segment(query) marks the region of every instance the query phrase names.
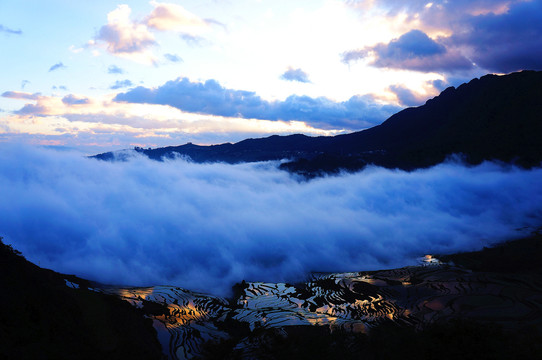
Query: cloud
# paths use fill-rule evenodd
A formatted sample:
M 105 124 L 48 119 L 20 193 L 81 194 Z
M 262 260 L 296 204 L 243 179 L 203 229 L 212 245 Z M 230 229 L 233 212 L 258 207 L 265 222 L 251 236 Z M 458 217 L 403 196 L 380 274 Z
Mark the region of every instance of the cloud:
M 110 89 L 117 89 L 129 87 L 133 85 L 133 83 L 128 79 L 124 79 L 126 80 L 117 80 L 111 87 L 110 85 Z
M 415 93 L 408 88 L 402 85 L 391 85 L 389 88 L 390 91 L 396 95 L 398 99 L 400 104 L 407 106 L 418 106 L 423 104 L 427 99 L 425 96 L 421 96 Z
M 425 103 L 429 99 L 438 95 L 445 89 L 451 85 L 449 82 L 441 79 L 434 80 L 428 80 L 415 91 L 403 83 L 393 84 L 388 87 L 388 91 L 395 95 L 399 104 L 408 107 L 419 106 Z M 459 85 L 467 81 L 463 81 L 457 85 Z M 452 80 L 456 80 L 452 78 Z
M 62 102 L 67 105 L 80 105 L 89 104 L 90 102 L 89 98 L 79 97 L 72 94 L 69 94 L 62 98 Z
M 397 39 L 392 40 L 387 46 L 382 47 L 378 50 L 380 57 L 399 60 L 399 61 L 404 60 L 410 57 L 420 57 L 443 54 L 447 51 L 444 46 L 436 42 L 430 38 L 423 32 L 419 30 L 412 30 Z
M 22 35 L 22 31 L 20 29 L 18 30 L 14 30 L 4 26 L 1 23 L 0 26 L 0 32 L 6 33 L 9 34 Z
M 124 70 L 121 68 L 115 65 L 112 65 L 108 67 L 108 73 L 111 74 L 124 74 Z
M 209 24 L 215 24 L 210 20 L 204 20 L 188 11 L 181 6 L 176 4 L 151 1 L 151 4 L 154 8 L 149 15 L 139 20 L 130 19 L 131 9 L 128 5 L 120 5 L 108 14 L 108 23 L 101 27 L 94 39 L 89 42 L 89 46 L 96 46 L 105 45 L 106 49 L 110 54 L 149 64 L 156 64 L 156 57 L 152 54 L 151 49 L 157 43 L 151 30 L 160 31 L 170 31 L 179 33 L 186 41 L 199 44 L 203 38 L 200 34 L 210 29 Z
M 0 143 L 0 227 L 1 235 L 30 260 L 58 271 L 112 284 L 145 285 L 169 284 L 214 293 L 226 293 L 234 283 L 243 279 L 257 281 L 294 281 L 303 279 L 310 271 L 356 271 L 396 267 L 414 264 L 416 258 L 428 253 L 445 253 L 479 249 L 492 243 L 519 236 L 517 229 L 526 226 L 536 227 L 542 223 L 542 169 L 528 171 L 486 163 L 476 167 L 465 167 L 459 164 L 445 164 L 433 168 L 409 172 L 370 168 L 361 173 L 300 182 L 277 169 L 274 163 L 227 165 L 222 164 L 204 165 L 177 160 L 160 163 L 137 157 L 125 162 L 112 163 L 93 160 L 72 153 Z
M 153 62 L 154 58 L 148 51 L 150 47 L 156 44 L 154 36 L 145 24 L 135 22 L 130 19 L 131 10 L 128 5 L 119 5 L 116 9 L 110 12 L 107 17 L 108 23 L 100 28 L 95 38 L 96 41 L 105 42 L 107 51 L 111 54 L 145 62 Z M 91 45 L 95 43 L 91 42 Z
M 14 91 L 6 91 L 0 96 L 4 97 L 14 99 L 37 100 L 40 96 L 39 92 L 34 94 L 22 92 Z
M 475 16 L 469 16 L 464 19 L 462 24 L 465 30 L 461 32 L 457 31 L 450 37 L 449 42 L 454 45 L 467 47 L 470 51 L 473 59 L 479 67 L 493 71 L 505 73 L 526 69 L 542 70 L 542 20 L 542 1 L 525 1 L 510 6 L 509 11 L 497 15 L 492 13 Z
M 29 80 L 22 80 L 21 83 L 21 89 L 24 89 L 26 86 L 27 85 L 31 83 Z
M 187 10 L 178 4 L 166 3 L 160 3 L 152 0 L 151 3 L 154 7 L 153 11 L 146 17 L 145 22 L 148 27 L 162 31 L 174 31 L 189 34 L 195 34 L 200 32 L 208 27 L 207 22 Z
M 84 51 L 84 47 L 76 47 L 75 45 L 71 45 L 69 48 L 70 51 L 75 54 L 82 53 L 80 52 Z
M 419 30 L 412 30 L 392 40 L 387 44 L 382 43 L 359 50 L 349 51 L 342 55 L 344 62 L 348 63 L 357 59 L 370 58 L 369 64 L 377 67 L 388 68 L 405 69 L 426 72 L 442 71 L 447 72 L 454 72 L 460 70 L 468 70 L 473 68 L 472 62 L 456 51 L 450 51 L 443 45 L 430 38 L 423 32 Z
M 182 40 L 184 40 L 188 45 L 193 46 L 201 46 L 206 43 L 206 39 L 202 37 L 197 35 L 187 34 L 181 34 L 180 36 Z
M 124 148 L 136 145 L 146 147 L 166 146 L 191 142 L 203 144 L 222 143 L 230 141 L 239 141 L 249 137 L 260 137 L 275 134 L 287 135 L 297 133 L 317 136 L 326 135 L 335 135 L 341 131 L 334 129 L 319 129 L 298 121 L 277 121 L 245 119 L 234 117 L 224 117 L 183 112 L 175 107 L 153 104 L 124 103 L 112 101 L 113 94 L 96 97 L 89 97 L 73 94 L 63 97 L 55 95 L 51 96 L 13 91 L 3 93 L 4 97 L 29 101 L 21 109 L 9 112 L 0 118 L 0 125 L 7 130 L 2 134 L 2 141 L 7 141 L 40 144 L 52 144 L 78 147 L 103 152 L 103 148 Z
M 336 102 L 325 97 L 313 98 L 306 96 L 293 95 L 282 101 L 266 101 L 253 92 L 223 88 L 216 80 L 208 80 L 204 83 L 192 82 L 186 78 L 180 78 L 156 88 L 147 88 L 140 86 L 115 96 L 115 101 L 169 105 L 187 112 L 232 117 L 267 120 L 302 121 L 324 128 L 339 128 L 354 129 L 365 128 L 380 123 L 400 109 L 395 106 L 378 104 L 371 96 L 354 96 L 345 102 Z
M 168 61 L 173 62 L 181 62 L 183 61 L 182 58 L 175 54 L 165 53 L 164 56 Z
M 44 114 L 49 110 L 44 106 L 38 103 L 39 104 L 26 104 L 20 109 L 13 112 L 14 114 L 24 116 L 46 116 L 42 114 Z
M 59 62 L 55 64 L 50 67 L 48 71 L 50 72 L 55 71 L 57 70 L 66 68 L 66 66 L 61 62 Z
M 447 53 L 426 57 L 426 60 L 433 60 L 424 64 L 414 63 L 390 62 L 391 67 L 397 66 L 401 68 L 416 70 L 422 69 L 426 65 L 438 71 L 445 71 L 450 68 L 460 70 L 468 68 L 465 58 L 473 61 L 479 70 L 505 73 L 525 69 L 542 70 L 542 29 L 539 25 L 542 21 L 542 1 L 538 0 L 458 0 L 454 1 L 438 0 L 429 2 L 421 0 L 402 2 L 390 0 L 364 0 L 346 2 L 366 13 L 371 9 L 381 9 L 390 20 L 402 15 L 405 26 L 415 27 L 434 37 L 439 44 L 446 47 Z M 346 52 L 343 56 L 344 61 L 350 61 L 365 57 L 367 48 Z M 386 65 L 386 60 L 379 63 L 377 57 L 376 66 Z M 381 44 L 375 50 L 378 57 L 378 51 L 383 49 Z
M 305 83 L 309 83 L 310 81 L 307 73 L 302 70 L 303 69 L 297 68 L 299 69 L 294 69 L 290 67 L 281 75 L 281 79 L 289 81 L 296 81 Z
M 426 29 L 448 29 L 452 27 L 454 23 L 469 15 L 475 16 L 480 15 L 493 14 L 497 15 L 505 13 L 513 6 L 525 0 L 458 0 L 454 1 L 442 0 L 427 1 L 425 0 L 411 0 L 407 2 L 400 2 L 392 0 L 347 0 L 346 3 L 363 11 L 367 11 L 371 9 L 379 9 L 380 13 L 384 13 L 388 17 L 394 17 L 398 15 L 406 16 L 406 23 L 417 23 L 422 25 Z
M 450 86 L 446 81 L 439 79 L 435 80 L 430 81 L 430 85 L 434 88 L 439 92 L 441 92 Z M 468 81 L 461 81 L 460 84 L 467 82 Z
M 221 28 L 225 31 L 228 31 L 228 29 L 227 25 L 215 19 L 209 18 L 207 18 L 203 20 L 209 25 L 213 25 L 217 26 Z

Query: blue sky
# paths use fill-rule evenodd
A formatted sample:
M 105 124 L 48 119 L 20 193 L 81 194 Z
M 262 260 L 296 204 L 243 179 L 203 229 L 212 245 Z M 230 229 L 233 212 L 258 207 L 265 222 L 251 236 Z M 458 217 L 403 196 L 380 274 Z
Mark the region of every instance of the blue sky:
M 240 140 L 247 137 L 296 133 L 327 135 L 358 130 L 376 125 L 401 108 L 419 105 L 445 88 L 487 73 L 505 73 L 526 69 L 542 70 L 542 0 L 511 0 L 435 1 L 345 0 L 276 1 L 258 0 L 222 1 L 128 1 L 116 3 L 109 1 L 77 2 L 62 0 L 33 1 L 3 0 L 0 4 L 0 35 L 2 79 L 0 93 L 0 141 L 72 147 L 88 152 L 103 151 L 138 146 L 161 146 L 192 142 L 206 144 Z

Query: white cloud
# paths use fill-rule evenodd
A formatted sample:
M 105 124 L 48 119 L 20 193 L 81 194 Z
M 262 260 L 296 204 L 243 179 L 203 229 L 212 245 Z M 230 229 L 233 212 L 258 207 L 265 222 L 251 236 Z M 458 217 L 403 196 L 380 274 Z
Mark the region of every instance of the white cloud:
M 200 38 L 201 34 L 209 29 L 208 23 L 179 5 L 170 3 L 161 3 L 151 0 L 151 4 L 154 8 L 149 15 L 139 20 L 131 19 L 131 9 L 127 4 L 120 5 L 107 15 L 108 23 L 100 28 L 94 40 L 89 41 L 88 46 L 104 46 L 110 54 L 146 64 L 157 64 L 157 59 L 150 50 L 158 43 L 152 30 L 177 32 L 189 36 Z
M 163 31 L 175 31 L 195 35 L 209 28 L 207 22 L 187 10 L 178 4 L 166 3 L 161 3 L 154 1 L 150 1 L 154 8 L 150 15 L 144 20 L 148 27 Z
M 357 174 L 323 178 L 308 182 L 299 182 L 269 163 L 234 165 L 199 165 L 177 160 L 160 163 L 136 157 L 129 161 L 117 163 L 101 162 L 75 154 L 20 146 L 0 144 L 0 231 L 6 242 L 11 243 L 32 261 L 55 270 L 109 283 L 140 285 L 170 284 L 217 293 L 227 291 L 232 284 L 243 279 L 269 281 L 300 280 L 310 271 L 353 271 L 394 267 L 411 264 L 416 257 L 426 254 L 478 249 L 491 243 L 520 235 L 515 229 L 527 226 L 539 226 L 542 222 L 542 169 L 525 171 L 488 163 L 475 167 L 445 164 L 429 169 L 407 172 L 371 168 Z
M 110 12 L 107 17 L 108 23 L 101 27 L 95 39 L 105 43 L 107 51 L 112 54 L 117 56 L 129 58 L 133 60 L 148 63 L 152 63 L 156 61 L 149 49 L 156 44 L 155 38 L 146 25 L 141 23 L 135 22 L 130 19 L 131 10 L 128 5 L 119 5 L 116 9 Z

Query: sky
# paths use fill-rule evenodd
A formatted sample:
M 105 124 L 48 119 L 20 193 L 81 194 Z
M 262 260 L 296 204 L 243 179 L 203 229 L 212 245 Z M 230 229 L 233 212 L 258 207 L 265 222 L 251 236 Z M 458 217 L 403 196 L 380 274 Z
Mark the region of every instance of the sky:
M 1 0 L 0 5 L 0 36 L 2 80 L 0 87 L 0 142 L 55 146 L 91 153 L 141 146 L 146 147 L 177 145 L 188 142 L 207 144 L 239 141 L 245 138 L 279 134 L 330 135 L 364 129 L 378 124 L 402 108 L 420 105 L 443 90 L 487 73 L 503 74 L 524 69 L 542 70 L 542 0 L 437 0 L 433 1 L 347 0 L 209 0 L 133 1 Z

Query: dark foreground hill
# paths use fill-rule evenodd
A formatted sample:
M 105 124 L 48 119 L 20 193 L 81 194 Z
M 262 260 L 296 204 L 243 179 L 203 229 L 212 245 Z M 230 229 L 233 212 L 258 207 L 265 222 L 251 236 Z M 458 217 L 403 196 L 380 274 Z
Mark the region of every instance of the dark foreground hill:
M 162 359 L 161 347 L 150 319 L 143 318 L 143 312 L 116 297 L 89 290 L 90 282 L 69 275 L 65 275 L 41 268 L 29 262 L 10 246 L 3 244 L 0 237 L 0 359 Z
M 438 164 L 452 154 L 461 154 L 468 163 L 476 164 L 486 160 L 497 160 L 525 167 L 539 166 L 542 160 L 542 72 L 525 71 L 502 76 L 487 75 L 455 88 L 451 87 L 419 107 L 406 109 L 392 116 L 382 124 L 366 130 L 332 137 L 309 137 L 304 135 L 274 136 L 258 139 L 249 139 L 233 144 L 229 143 L 217 145 L 203 146 L 191 144 L 152 149 L 135 149 L 152 159 L 158 160 L 178 154 L 189 156 L 194 162 L 221 162 L 234 163 L 286 159 L 291 160 L 281 165 L 283 169 L 311 176 L 341 170 L 356 171 L 369 164 L 408 170 Z M 115 153 L 104 153 L 94 156 L 99 159 L 110 160 L 115 158 Z
M 447 264 L 431 258 L 417 266 L 388 270 L 334 274 L 315 274 L 307 281 L 295 284 L 279 283 L 245 282 L 236 285 L 230 299 L 198 293 L 172 286 L 161 286 L 142 288 L 105 286 L 40 268 L 28 262 L 8 245 L 0 244 L 0 359 L 152 359 L 161 357 L 159 341 L 170 359 L 477 359 L 541 359 L 542 353 L 542 235 L 535 233 L 530 237 L 472 253 L 443 256 Z

